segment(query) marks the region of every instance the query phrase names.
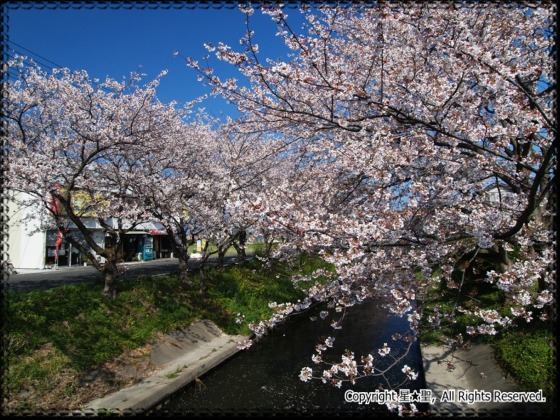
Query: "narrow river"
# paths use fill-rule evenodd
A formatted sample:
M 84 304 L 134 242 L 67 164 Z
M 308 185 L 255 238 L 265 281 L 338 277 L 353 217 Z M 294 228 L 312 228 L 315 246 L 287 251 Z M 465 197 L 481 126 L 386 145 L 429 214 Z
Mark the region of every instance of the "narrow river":
M 386 343 L 393 349 L 406 347 L 402 341 L 394 342 L 390 336 L 395 332 L 405 333 L 409 328 L 405 318 L 390 316 L 373 300 L 349 309 L 341 329 L 334 330 L 329 324 L 340 317 L 333 309 L 325 319 L 321 319 L 320 313 L 325 307 L 317 307 L 293 317 L 248 349 L 243 351 L 201 377 L 202 385 L 190 384 L 170 398 L 161 410 L 165 412 L 197 415 L 214 414 L 292 413 L 297 414 L 338 413 L 387 414 L 386 408 L 378 404 L 360 405 L 355 402 L 346 402 L 344 395 L 346 390 L 375 392 L 381 384 L 387 390 L 387 384 L 380 378 L 369 377 L 358 380 L 354 385 L 345 382 L 340 389 L 317 381 L 303 383 L 298 376 L 304 366 L 314 369 L 314 375 L 320 376 L 323 370 L 311 360 L 316 344 L 330 336 L 335 338 L 334 345 L 326 354 L 330 361 L 340 361 L 340 357 L 347 348 L 354 352 L 356 361 L 360 363 L 361 356 L 372 355 L 379 361 L 378 350 Z M 407 383 L 402 388 L 413 390 L 425 388 L 419 345 L 417 341 L 403 362 L 419 373 L 418 379 Z M 402 365 L 387 376 L 395 383 L 403 379 Z M 390 361 L 387 355 L 382 361 Z

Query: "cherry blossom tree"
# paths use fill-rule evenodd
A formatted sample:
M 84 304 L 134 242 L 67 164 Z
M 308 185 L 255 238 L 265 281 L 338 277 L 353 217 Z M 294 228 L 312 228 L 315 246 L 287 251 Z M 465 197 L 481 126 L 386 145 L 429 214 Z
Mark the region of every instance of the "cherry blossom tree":
M 490 4 L 470 5 L 381 3 L 375 6 L 323 6 L 315 10 L 305 10 L 306 33 L 295 32 L 282 8 L 264 5 L 262 9 L 278 26 L 278 36 L 291 52 L 286 59 L 263 59 L 250 26 L 251 6 L 240 7 L 247 17 L 247 34 L 241 41 L 242 51 L 223 44 L 205 46 L 216 58 L 237 67 L 242 77 L 223 79 L 194 59 L 188 60 L 214 92 L 235 104 L 244 115 L 245 130 L 276 133 L 300 160 L 298 166 L 279 187 L 260 198 L 260 212 L 270 223 L 295 232 L 295 239 L 281 248 L 313 250 L 336 267 L 336 275 L 326 282 L 323 275 L 310 276 L 309 300 L 323 301 L 340 311 L 373 296 L 381 296 L 391 312 L 409 317 L 412 338 L 418 330 L 421 308 L 415 304 L 433 283 L 445 278 L 450 284 L 470 273 L 506 292 L 512 301 L 510 317 L 480 308 L 455 308 L 480 317 L 482 323 L 466 332 L 490 335 L 522 318 L 546 317 L 555 292 L 554 258 L 555 168 L 557 161 L 556 121 L 553 110 L 555 48 L 552 43 L 552 5 Z M 334 384 L 349 379 L 346 360 L 333 369 L 317 377 Z M 274 318 L 255 327 L 259 334 L 294 310 L 294 305 L 283 305 Z M 311 368 L 301 372 L 304 380 L 315 376 Z
M 254 239 L 257 225 L 260 215 L 254 208 L 255 202 L 263 188 L 263 184 L 269 176 L 274 164 L 276 143 L 268 140 L 262 136 L 241 132 L 238 128 L 240 121 L 229 121 L 217 127 L 212 138 L 206 142 L 206 147 L 212 150 L 207 165 L 211 170 L 207 171 L 206 190 L 204 194 L 198 194 L 197 204 L 193 211 L 201 236 L 206 239 L 199 262 L 201 270 L 201 291 L 203 291 L 205 278 L 205 263 L 210 256 L 216 254 L 221 262 L 227 250 L 233 246 L 237 252 L 237 263 L 244 266 L 247 257 L 245 247 L 248 240 Z M 215 245 L 210 249 L 209 244 Z
M 215 178 L 212 174 L 212 152 L 209 146 L 214 143 L 212 125 L 200 116 L 196 121 L 186 122 L 191 107 L 198 101 L 194 101 L 186 106 L 180 121 L 168 127 L 164 139 L 158 140 L 159 148 L 153 155 L 146 155 L 143 160 L 149 172 L 149 182 L 135 184 L 134 189 L 136 195 L 142 198 L 142 203 L 148 213 L 163 225 L 171 241 L 172 248 L 179 261 L 179 277 L 185 284 L 192 284 L 189 275 L 189 248 L 204 231 L 199 221 L 202 216 L 199 210 L 201 198 L 212 188 Z
M 175 155 L 173 162 L 177 169 L 174 176 L 170 180 L 172 185 L 167 185 L 166 190 L 171 192 L 168 197 L 162 196 L 158 206 L 165 206 L 165 212 L 154 213 L 167 228 L 168 232 L 174 232 L 174 247 L 178 252 L 180 263 L 180 275 L 187 280 L 188 261 L 190 257 L 188 247 L 199 240 L 203 243 L 198 261 L 200 286 L 200 293 L 205 297 L 207 290 L 206 264 L 210 256 L 217 253 L 224 253 L 231 244 L 232 239 L 227 224 L 226 204 L 230 183 L 226 173 L 219 160 L 219 151 L 220 135 L 212 123 L 206 122 L 191 125 L 187 127 L 189 134 L 185 134 L 183 138 L 186 143 L 183 147 L 173 147 L 174 153 L 183 155 L 191 162 L 179 161 Z
M 261 231 L 260 224 L 260 212 L 254 209 L 266 189 L 270 188 L 283 166 L 282 160 L 278 159 L 278 152 L 284 148 L 283 144 L 261 133 L 247 132 L 240 128 L 243 124 L 242 120 L 231 120 L 221 127 L 222 136 L 219 142 L 219 163 L 223 168 L 228 181 L 229 187 L 224 204 L 224 228 L 229 231 L 230 242 L 236 249 L 238 256 L 238 262 L 243 265 L 246 259 L 246 253 L 245 246 L 248 240 L 254 241 Z
M 132 73 L 129 81 L 118 82 L 110 79 L 103 81 L 89 79 L 87 72 L 57 69 L 48 74 L 30 61 L 21 57 L 7 63 L 7 70 L 17 70 L 19 77 L 5 83 L 3 109 L 6 133 L 4 140 L 8 166 L 7 188 L 14 193 L 23 192 L 26 198 L 20 205 L 31 205 L 50 216 L 42 228 L 56 226 L 70 244 L 89 257 L 95 267 L 103 273 L 105 287 L 103 293 L 107 296 L 114 296 L 116 292 L 115 280 L 119 274 L 119 251 L 125 234 L 150 216 L 134 194 L 134 185 L 149 182 L 150 169 L 143 158 L 156 152 L 166 137 L 170 127 L 177 123 L 177 113 L 173 105 L 164 105 L 156 99 L 156 88 L 163 73 L 143 87 L 139 86 L 140 75 Z M 101 239 L 96 232 L 102 232 Z
M 149 213 L 164 226 L 171 240 L 174 252 L 179 260 L 179 275 L 183 282 L 190 284 L 188 264 L 190 258 L 189 247 L 199 239 L 204 241 L 198 261 L 200 272 L 200 290 L 203 296 L 206 292 L 206 264 L 210 256 L 218 254 L 220 261 L 233 244 L 240 252 L 239 262 L 243 265 L 245 233 L 253 223 L 249 206 L 243 205 L 239 197 L 247 195 L 247 190 L 264 171 L 255 169 L 255 164 L 263 160 L 255 154 L 259 147 L 259 142 L 245 140 L 235 134 L 235 124 L 223 125 L 199 111 L 196 121 L 176 125 L 176 129 L 169 128 L 166 139 L 154 156 L 145 156 L 144 166 L 149 167 L 149 182 L 134 185 L 135 196 L 143 197 L 143 204 Z

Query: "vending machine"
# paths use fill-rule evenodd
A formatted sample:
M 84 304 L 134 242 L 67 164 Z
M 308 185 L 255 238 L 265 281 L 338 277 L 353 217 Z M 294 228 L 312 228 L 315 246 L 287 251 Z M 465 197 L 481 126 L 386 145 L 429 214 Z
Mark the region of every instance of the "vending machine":
M 151 236 L 145 236 L 144 239 L 144 244 L 142 258 L 145 261 L 149 261 L 154 259 L 154 238 Z

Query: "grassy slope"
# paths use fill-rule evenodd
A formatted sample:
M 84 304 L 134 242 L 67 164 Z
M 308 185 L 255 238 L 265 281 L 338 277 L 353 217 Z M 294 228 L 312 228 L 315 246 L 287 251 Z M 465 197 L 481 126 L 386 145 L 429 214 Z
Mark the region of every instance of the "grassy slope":
M 197 285 L 190 289 L 181 284 L 174 275 L 130 279 L 120 283 L 118 296 L 113 300 L 102 298 L 102 284 L 69 285 L 49 290 L 26 293 L 12 292 L 5 293 L 4 336 L 6 345 L 4 360 L 7 368 L 3 376 L 2 393 L 11 408 L 45 408 L 40 402 L 77 395 L 89 371 L 105 365 L 134 349 L 139 349 L 161 333 L 186 326 L 198 319 L 210 319 L 226 332 L 233 334 L 250 334 L 246 322 L 256 322 L 273 314 L 267 303 L 272 301 L 283 302 L 296 300 L 304 295 L 294 288 L 290 277 L 297 272 L 307 273 L 323 263 L 317 259 L 296 261 L 292 266 L 265 267 L 255 259 L 245 268 L 235 266 L 211 270 L 207 298 L 200 298 Z M 239 312 L 245 315 L 244 323 L 236 322 Z M 54 401 L 52 407 L 59 407 Z

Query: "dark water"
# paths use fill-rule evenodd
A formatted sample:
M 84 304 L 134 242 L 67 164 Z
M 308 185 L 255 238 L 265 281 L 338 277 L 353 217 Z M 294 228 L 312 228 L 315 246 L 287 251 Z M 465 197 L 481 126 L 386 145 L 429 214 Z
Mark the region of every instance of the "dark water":
M 406 319 L 390 316 L 373 300 L 350 309 L 345 318 L 342 329 L 336 330 L 330 326 L 333 319 L 338 319 L 340 315 L 331 310 L 328 317 L 322 321 L 318 313 L 326 307 L 316 307 L 305 313 L 293 317 L 248 349 L 243 351 L 200 378 L 204 386 L 190 384 L 174 395 L 163 408 L 163 412 L 188 414 L 237 413 L 243 414 L 266 413 L 277 413 L 314 414 L 323 412 L 344 414 L 353 413 L 388 415 L 386 408 L 376 403 L 365 405 L 345 401 L 344 394 L 346 390 L 361 391 L 376 391 L 381 384 L 387 390 L 387 384 L 382 379 L 369 377 L 358 380 L 354 385 L 345 382 L 340 389 L 320 381 L 302 382 L 298 376 L 304 366 L 314 369 L 314 375 L 320 376 L 324 368 L 312 362 L 311 356 L 316 353 L 315 345 L 329 336 L 335 337 L 334 346 L 324 353 L 333 361 L 339 361 L 346 348 L 354 352 L 356 361 L 360 364 L 360 357 L 369 354 L 380 360 L 378 350 L 385 342 L 393 349 L 406 347 L 402 341 L 394 342 L 390 336 L 396 331 L 404 333 L 409 329 Z M 404 361 L 387 376 L 396 383 L 404 378 L 401 369 L 404 362 L 420 374 L 418 379 L 402 387 L 412 390 L 425 388 L 419 345 L 416 341 Z M 311 321 L 309 317 L 316 317 L 317 321 Z M 389 362 L 387 355 L 383 360 Z

